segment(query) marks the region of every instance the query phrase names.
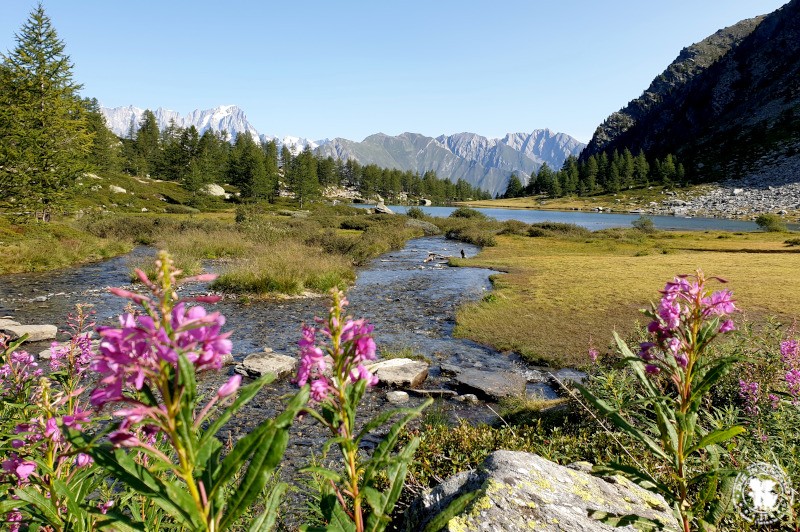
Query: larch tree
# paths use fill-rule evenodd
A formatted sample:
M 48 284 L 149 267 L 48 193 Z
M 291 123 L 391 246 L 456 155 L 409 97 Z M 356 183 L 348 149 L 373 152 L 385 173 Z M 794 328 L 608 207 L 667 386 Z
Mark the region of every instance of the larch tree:
M 73 192 L 76 180 L 86 171 L 94 139 L 87 121 L 87 111 L 78 93 L 82 86 L 73 81 L 72 64 L 59 37 L 43 7 L 39 3 L 15 37 L 16 47 L 7 54 L 0 54 L 0 170 L 0 205 L 13 211 L 33 213 L 37 220 L 49 220 L 51 213 L 60 208 Z

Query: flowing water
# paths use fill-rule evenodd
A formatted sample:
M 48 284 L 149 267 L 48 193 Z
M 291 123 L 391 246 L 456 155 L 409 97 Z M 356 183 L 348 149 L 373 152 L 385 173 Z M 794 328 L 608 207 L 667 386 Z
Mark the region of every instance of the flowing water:
M 462 303 L 480 299 L 491 286 L 489 276 L 498 272 L 475 268 L 451 268 L 446 265 L 448 256 L 473 256 L 480 250 L 475 246 L 447 240 L 442 237 L 426 237 L 410 241 L 404 249 L 381 256 L 359 272 L 356 283 L 348 292 L 351 315 L 365 318 L 373 324 L 379 349 L 396 351 L 407 347 L 432 363 L 428 387 L 441 385 L 438 368 L 442 362 L 462 367 L 526 372 L 530 369 L 516 355 L 499 353 L 467 340 L 452 338 L 455 310 Z M 92 303 L 98 323 L 112 323 L 127 302 L 107 293 L 108 285 L 130 288 L 130 269 L 154 254 L 151 248 L 137 248 L 132 254 L 106 261 L 53 272 L 0 276 L 0 316 L 6 315 L 24 324 L 55 323 L 61 328 L 76 303 Z M 232 331 L 234 358 L 239 360 L 249 353 L 269 347 L 280 353 L 295 355 L 301 324 L 325 313 L 328 303 L 327 298 L 303 298 L 245 303 L 239 298 L 226 298 L 214 307 L 227 317 L 226 330 Z M 549 396 L 553 393 L 541 384 L 532 384 L 530 390 Z M 206 286 L 186 286 L 186 293 L 204 292 Z M 47 344 L 31 346 L 31 351 L 47 348 Z

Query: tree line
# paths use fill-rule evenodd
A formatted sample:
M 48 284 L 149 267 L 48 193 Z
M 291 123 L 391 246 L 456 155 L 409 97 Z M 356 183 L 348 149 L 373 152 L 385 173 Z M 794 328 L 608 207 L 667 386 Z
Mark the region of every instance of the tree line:
M 243 198 L 272 201 L 284 190 L 291 191 L 301 204 L 318 195 L 328 187 L 353 187 L 364 197 L 379 195 L 391 201 L 401 201 L 409 197 L 425 197 L 437 202 L 487 198 L 488 194 L 460 179 L 455 183 L 438 177 L 434 171 L 422 173 L 377 167 L 373 164 L 363 165 L 352 159 L 347 161 L 316 155 L 308 145 L 298 153 L 285 145 L 280 147 L 274 139 L 263 144 L 248 134 L 237 135 L 231 144 L 227 133 L 206 130 L 201 136 L 193 125 L 182 129 L 172 121 L 166 129 L 159 131 L 157 120 L 152 111 L 146 110 L 136 128 L 133 123 L 126 138 L 121 139 L 122 170 L 135 175 L 143 175 L 180 182 L 190 191 L 197 191 L 209 183 L 229 183 L 238 187 Z
M 506 190 L 502 197 L 507 198 L 528 196 L 544 194 L 553 198 L 574 195 L 583 196 L 606 193 L 616 193 L 626 189 L 654 185 L 665 185 L 684 184 L 687 179 L 684 167 L 673 154 L 668 154 L 661 159 L 655 158 L 649 160 L 641 149 L 635 157 L 626 147 L 621 153 L 615 149 L 610 156 L 605 152 L 590 156 L 584 161 L 580 161 L 574 156 L 568 156 L 560 170 L 554 171 L 545 162 L 537 173 L 525 185 L 517 175 L 511 176 Z

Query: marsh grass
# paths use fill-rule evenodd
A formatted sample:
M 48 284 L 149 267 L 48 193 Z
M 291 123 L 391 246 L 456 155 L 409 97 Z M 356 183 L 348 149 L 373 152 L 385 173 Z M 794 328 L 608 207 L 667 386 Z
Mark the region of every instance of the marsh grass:
M 800 299 L 780 298 L 775 295 L 800 293 L 800 277 L 796 276 L 797 250 L 784 247 L 785 236 L 778 233 L 758 233 L 728 234 L 720 240 L 718 232 L 668 233 L 647 234 L 634 229 L 614 229 L 592 233 L 587 237 L 574 235 L 531 238 L 505 235 L 496 236 L 497 246 L 484 248 L 478 256 L 457 264 L 486 267 L 509 273 L 493 276 L 494 296 L 462 307 L 458 310 L 455 334 L 499 349 L 516 351 L 528 360 L 560 367 L 585 365 L 590 339 L 601 349 L 610 345 L 613 330 L 625 332 L 640 316 L 640 309 L 647 307 L 652 299 L 652 289 L 678 273 L 690 273 L 700 268 L 709 275 L 717 275 L 730 281 L 740 308 L 752 319 L 762 319 L 770 315 L 788 317 L 800 313 Z
M 80 263 L 102 260 L 130 251 L 132 246 L 128 243 L 105 238 L 100 238 L 85 232 L 64 221 L 56 221 L 49 223 L 33 223 L 18 225 L 12 223 L 4 217 L 0 217 L 0 274 L 41 271 L 56 269 Z

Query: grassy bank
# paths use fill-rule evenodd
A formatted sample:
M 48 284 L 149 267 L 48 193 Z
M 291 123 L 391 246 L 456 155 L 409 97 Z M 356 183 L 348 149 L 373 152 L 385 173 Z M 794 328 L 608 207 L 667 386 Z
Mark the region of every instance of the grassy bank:
M 590 196 L 569 196 L 558 198 L 553 198 L 538 196 L 466 202 L 460 204 L 476 208 L 502 208 L 525 209 L 558 210 L 576 210 L 589 211 L 599 208 L 621 212 L 647 208 L 651 202 L 660 203 L 667 199 L 680 199 L 687 200 L 707 193 L 712 187 L 705 185 L 693 185 L 672 190 L 673 195 L 667 195 L 663 187 L 641 188 L 625 190 L 617 194 L 602 194 Z
M 132 246 L 129 242 L 103 238 L 89 234 L 67 222 L 59 221 L 47 223 L 14 224 L 5 217 L 0 216 L 0 274 L 46 271 L 82 263 L 103 260 L 131 250 Z
M 677 274 L 690 273 L 699 268 L 708 274 L 726 277 L 748 319 L 757 320 L 773 315 L 789 319 L 800 312 L 800 301 L 780 295 L 797 293 L 800 288 L 800 277 L 796 276 L 797 248 L 786 245 L 787 234 L 759 233 L 736 234 L 711 232 L 674 233 L 660 232 L 648 234 L 635 230 L 617 229 L 588 233 L 584 230 L 562 233 L 534 229 L 531 234 L 546 236 L 495 235 L 496 246 L 484 248 L 476 258 L 454 261 L 457 265 L 488 267 L 508 273 L 494 277 L 494 290 L 481 301 L 461 308 L 457 317 L 456 334 L 504 350 L 517 351 L 528 360 L 561 366 L 580 365 L 586 363 L 586 353 L 591 342 L 601 349 L 609 345 L 613 330 L 627 335 L 642 318 L 639 310 L 655 300 L 665 281 Z
M 95 236 L 150 245 L 171 252 L 179 268 L 191 274 L 201 272 L 205 260 L 215 260 L 214 269 L 221 274 L 212 287 L 223 292 L 259 295 L 322 293 L 335 286 L 343 288 L 355 280 L 355 267 L 381 254 L 402 247 L 409 238 L 423 235 L 421 230 L 406 226 L 407 217 L 371 215 L 364 210 L 341 207 L 318 206 L 309 211 L 290 210 L 283 206 L 240 207 L 236 212 L 184 216 L 170 215 L 128 215 L 108 216 L 89 222 L 85 228 Z

